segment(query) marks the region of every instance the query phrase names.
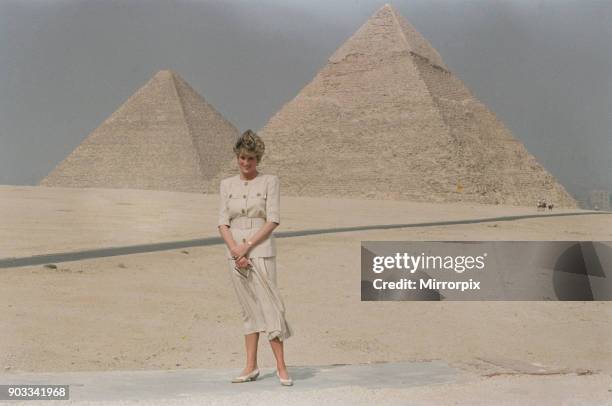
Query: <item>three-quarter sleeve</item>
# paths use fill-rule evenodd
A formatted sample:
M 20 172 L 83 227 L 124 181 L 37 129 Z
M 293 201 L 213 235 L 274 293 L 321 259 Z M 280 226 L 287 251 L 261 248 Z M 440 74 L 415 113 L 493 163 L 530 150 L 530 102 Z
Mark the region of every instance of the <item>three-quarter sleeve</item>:
M 226 182 L 222 181 L 220 184 L 220 196 L 219 211 L 218 226 L 225 225 L 230 226 L 230 222 L 229 215 L 227 207 L 227 190 Z
M 270 222 L 274 222 L 280 225 L 280 191 L 279 178 L 276 176 L 271 176 L 267 184 L 266 216 L 266 221 Z

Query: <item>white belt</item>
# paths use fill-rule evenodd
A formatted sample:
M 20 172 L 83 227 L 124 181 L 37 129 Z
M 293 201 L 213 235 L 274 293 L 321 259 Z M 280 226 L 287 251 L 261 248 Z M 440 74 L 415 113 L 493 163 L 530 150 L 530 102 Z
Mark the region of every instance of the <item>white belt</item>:
M 266 221 L 264 218 L 252 218 L 244 216 L 239 217 L 235 218 L 230 221 L 230 227 L 238 229 L 247 229 L 258 228 L 264 225 Z

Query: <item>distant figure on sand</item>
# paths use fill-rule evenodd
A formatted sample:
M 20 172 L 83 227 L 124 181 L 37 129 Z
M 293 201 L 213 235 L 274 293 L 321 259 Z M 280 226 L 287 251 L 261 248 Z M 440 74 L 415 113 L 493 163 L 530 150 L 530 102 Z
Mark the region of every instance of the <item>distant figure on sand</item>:
M 549 203 L 548 206 L 549 211 L 553 211 L 552 210 L 554 206 L 552 203 Z
M 263 331 L 270 343 L 277 365 L 277 375 L 282 385 L 290 387 L 293 383 L 285 366 L 283 342 L 294 333 L 285 319 L 285 307 L 276 285 L 276 246 L 272 232 L 280 223 L 279 207 L 280 203 L 279 180 L 276 175 L 258 173 L 257 168 L 266 147 L 260 137 L 250 130 L 246 130 L 239 139 L 234 147 L 240 174 L 220 181 L 220 203 L 218 227 L 225 244 L 232 284 L 241 307 L 246 350 L 246 366 L 240 376 L 235 377 L 231 382 L 236 383 L 255 381 L 259 374 L 257 356 L 259 333 Z
M 544 199 L 540 199 L 537 204 L 537 209 L 538 211 L 542 211 L 546 210 L 547 206 L 547 204 L 545 200 Z

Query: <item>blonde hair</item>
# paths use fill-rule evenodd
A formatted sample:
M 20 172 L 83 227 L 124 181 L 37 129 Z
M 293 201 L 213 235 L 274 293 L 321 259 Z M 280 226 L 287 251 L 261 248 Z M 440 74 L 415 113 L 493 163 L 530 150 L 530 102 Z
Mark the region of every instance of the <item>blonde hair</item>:
M 265 150 L 265 144 L 261 139 L 256 133 L 249 129 L 248 129 L 239 137 L 234 146 L 233 150 L 237 157 L 242 152 L 255 155 L 258 163 L 260 162 Z

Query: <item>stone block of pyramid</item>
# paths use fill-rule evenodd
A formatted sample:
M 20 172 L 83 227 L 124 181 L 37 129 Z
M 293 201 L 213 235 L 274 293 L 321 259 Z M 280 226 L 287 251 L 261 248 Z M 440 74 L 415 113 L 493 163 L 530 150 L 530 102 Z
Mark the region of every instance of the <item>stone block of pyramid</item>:
M 176 73 L 170 70 L 164 70 L 159 72 L 134 94 L 115 112 L 97 128 L 66 158 L 39 183 L 45 186 L 118 188 L 151 189 L 190 192 L 200 192 L 206 189 L 208 182 L 215 177 L 232 152 L 232 145 L 238 135 L 238 130 L 208 103 Z
M 535 205 L 541 197 L 557 206 L 576 207 L 576 202 L 556 180 L 536 160 L 493 113 L 472 94 L 444 63 L 438 52 L 388 4 L 380 9 L 329 58 L 328 62 L 299 94 L 272 117 L 260 133 L 266 144 L 266 154 L 262 162 L 262 171 L 280 175 L 284 194 L 300 196 L 342 196 L 436 202 L 468 201 L 490 204 Z

